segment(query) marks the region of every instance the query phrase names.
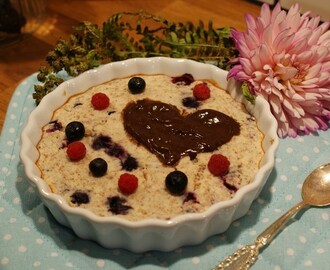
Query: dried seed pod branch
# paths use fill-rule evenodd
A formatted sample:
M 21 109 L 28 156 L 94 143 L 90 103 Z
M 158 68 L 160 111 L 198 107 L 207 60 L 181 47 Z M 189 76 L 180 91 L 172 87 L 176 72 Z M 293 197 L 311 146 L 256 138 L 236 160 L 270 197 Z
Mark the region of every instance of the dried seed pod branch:
M 47 65 L 40 68 L 38 76 L 39 84 L 35 85 L 35 90 L 33 97 L 38 105 L 42 98 L 64 81 L 63 72 L 72 77 L 103 64 L 135 57 L 146 57 L 161 56 L 193 59 L 202 62 L 211 62 L 221 68 L 226 69 L 230 68 L 229 60 L 238 56 L 228 28 L 215 29 L 210 21 L 206 28 L 201 20 L 197 26 L 190 22 L 183 23 L 170 22 L 164 18 L 142 11 L 135 13 L 122 12 L 113 15 L 100 27 L 90 22 L 83 22 L 76 26 L 68 39 L 60 39 L 54 48 L 46 56 Z

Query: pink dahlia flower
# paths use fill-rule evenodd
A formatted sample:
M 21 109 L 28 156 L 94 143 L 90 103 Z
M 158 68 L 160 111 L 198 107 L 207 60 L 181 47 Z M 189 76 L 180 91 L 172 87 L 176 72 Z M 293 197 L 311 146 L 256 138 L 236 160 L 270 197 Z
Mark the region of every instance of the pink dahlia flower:
M 294 137 L 302 133 L 308 134 L 315 131 L 328 129 L 330 116 L 330 39 L 329 22 L 320 23 L 320 17 L 310 17 L 310 11 L 300 15 L 298 4 L 293 5 L 288 12 L 282 10 L 278 3 L 271 12 L 269 5 L 264 4 L 261 9 L 260 17 L 254 18 L 251 14 L 246 14 L 247 32 L 239 32 L 233 28 L 231 33 L 240 56 L 232 62 L 235 64 L 228 74 L 228 78 L 232 77 L 243 82 L 253 96 L 261 96 L 267 100 L 273 114 L 278 122 L 278 136 L 283 137 L 287 136 Z

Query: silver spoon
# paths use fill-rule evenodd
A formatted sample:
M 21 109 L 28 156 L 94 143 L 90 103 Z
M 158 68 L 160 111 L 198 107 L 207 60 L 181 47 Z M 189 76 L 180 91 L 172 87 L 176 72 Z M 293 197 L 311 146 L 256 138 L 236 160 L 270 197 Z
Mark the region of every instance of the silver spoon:
M 317 168 L 310 173 L 305 180 L 302 187 L 302 201 L 290 209 L 259 235 L 253 244 L 244 246 L 228 257 L 214 268 L 211 270 L 247 270 L 254 264 L 258 257 L 260 248 L 268 245 L 271 241 L 284 226 L 290 218 L 303 208 L 307 206 L 325 206 L 330 205 L 330 162 Z

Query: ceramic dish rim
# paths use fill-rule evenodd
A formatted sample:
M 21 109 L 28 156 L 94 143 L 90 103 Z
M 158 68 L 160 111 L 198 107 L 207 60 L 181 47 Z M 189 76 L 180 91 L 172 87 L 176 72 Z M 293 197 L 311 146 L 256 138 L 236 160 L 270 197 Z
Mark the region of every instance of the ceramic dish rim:
M 41 124 L 33 122 L 37 119 L 38 114 L 55 98 L 60 95 L 65 88 L 75 87 L 75 82 L 92 78 L 97 73 L 105 69 L 116 68 L 125 65 L 137 64 L 139 65 L 160 63 L 163 64 L 185 63 L 188 65 L 197 66 L 202 65 L 211 70 L 214 69 L 226 76 L 227 72 L 218 68 L 211 64 L 204 64 L 196 62 L 192 60 L 160 57 L 152 58 L 134 58 L 118 62 L 113 62 L 92 70 L 90 70 L 76 77 L 63 82 L 56 90 L 47 95 L 35 109 L 31 113 L 21 135 L 22 148 L 21 146 L 20 156 L 25 168 L 26 176 L 36 185 L 43 200 L 47 199 L 59 206 L 63 212 L 81 216 L 93 222 L 98 223 L 117 224 L 124 227 L 131 228 L 135 228 L 152 226 L 163 227 L 173 227 L 179 224 L 195 220 L 202 220 L 214 216 L 221 209 L 231 207 L 236 207 L 243 198 L 245 194 L 253 191 L 259 189 L 261 185 L 268 181 L 264 179 L 265 172 L 271 170 L 274 165 L 275 159 L 275 153 L 278 147 L 278 138 L 276 134 L 277 124 L 275 119 L 268 119 L 271 123 L 268 135 L 271 134 L 273 141 L 268 148 L 264 155 L 263 159 L 265 164 L 262 164 L 251 183 L 239 189 L 231 199 L 219 202 L 213 205 L 204 212 L 196 213 L 185 213 L 174 217 L 169 220 L 163 220 L 151 218 L 135 221 L 128 220 L 114 216 L 104 217 L 98 216 L 89 210 L 77 207 L 72 207 L 59 195 L 52 192 L 44 180 L 38 175 L 36 175 L 36 156 L 31 156 L 31 149 L 36 146 L 31 140 L 31 136 L 36 136 L 36 132 L 31 129 L 37 124 Z M 270 109 L 268 103 L 260 98 L 257 98 L 256 104 L 264 109 Z M 251 106 L 244 101 L 243 101 L 244 105 Z M 40 130 L 37 134 L 40 139 Z M 42 125 L 47 124 L 44 120 Z M 85 90 L 81 90 L 77 92 L 82 92 Z M 265 133 L 265 141 L 267 135 Z

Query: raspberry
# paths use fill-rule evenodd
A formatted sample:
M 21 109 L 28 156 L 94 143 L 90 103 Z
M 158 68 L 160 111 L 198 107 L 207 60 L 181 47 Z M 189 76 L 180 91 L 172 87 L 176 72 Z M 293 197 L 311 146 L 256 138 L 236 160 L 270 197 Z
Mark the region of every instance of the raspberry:
M 138 186 L 138 178 L 134 175 L 127 173 L 125 173 L 121 175 L 118 181 L 118 186 L 121 192 L 128 195 L 134 193 L 136 190 Z
M 208 163 L 208 168 L 211 173 L 216 176 L 223 176 L 227 174 L 229 170 L 230 163 L 228 159 L 224 156 L 220 154 L 213 154 L 210 159 Z
M 106 94 L 102 93 L 97 93 L 92 96 L 91 102 L 94 108 L 94 109 L 98 110 L 102 110 L 107 108 L 109 106 L 110 102 L 110 100 Z
M 210 90 L 206 83 L 200 83 L 196 85 L 195 85 L 193 89 L 193 93 L 194 97 L 198 100 L 205 100 L 209 98 L 210 96 Z
M 68 156 L 71 161 L 77 161 L 85 157 L 86 153 L 86 148 L 84 144 L 82 142 L 78 141 L 71 142 L 68 146 L 66 151 Z

